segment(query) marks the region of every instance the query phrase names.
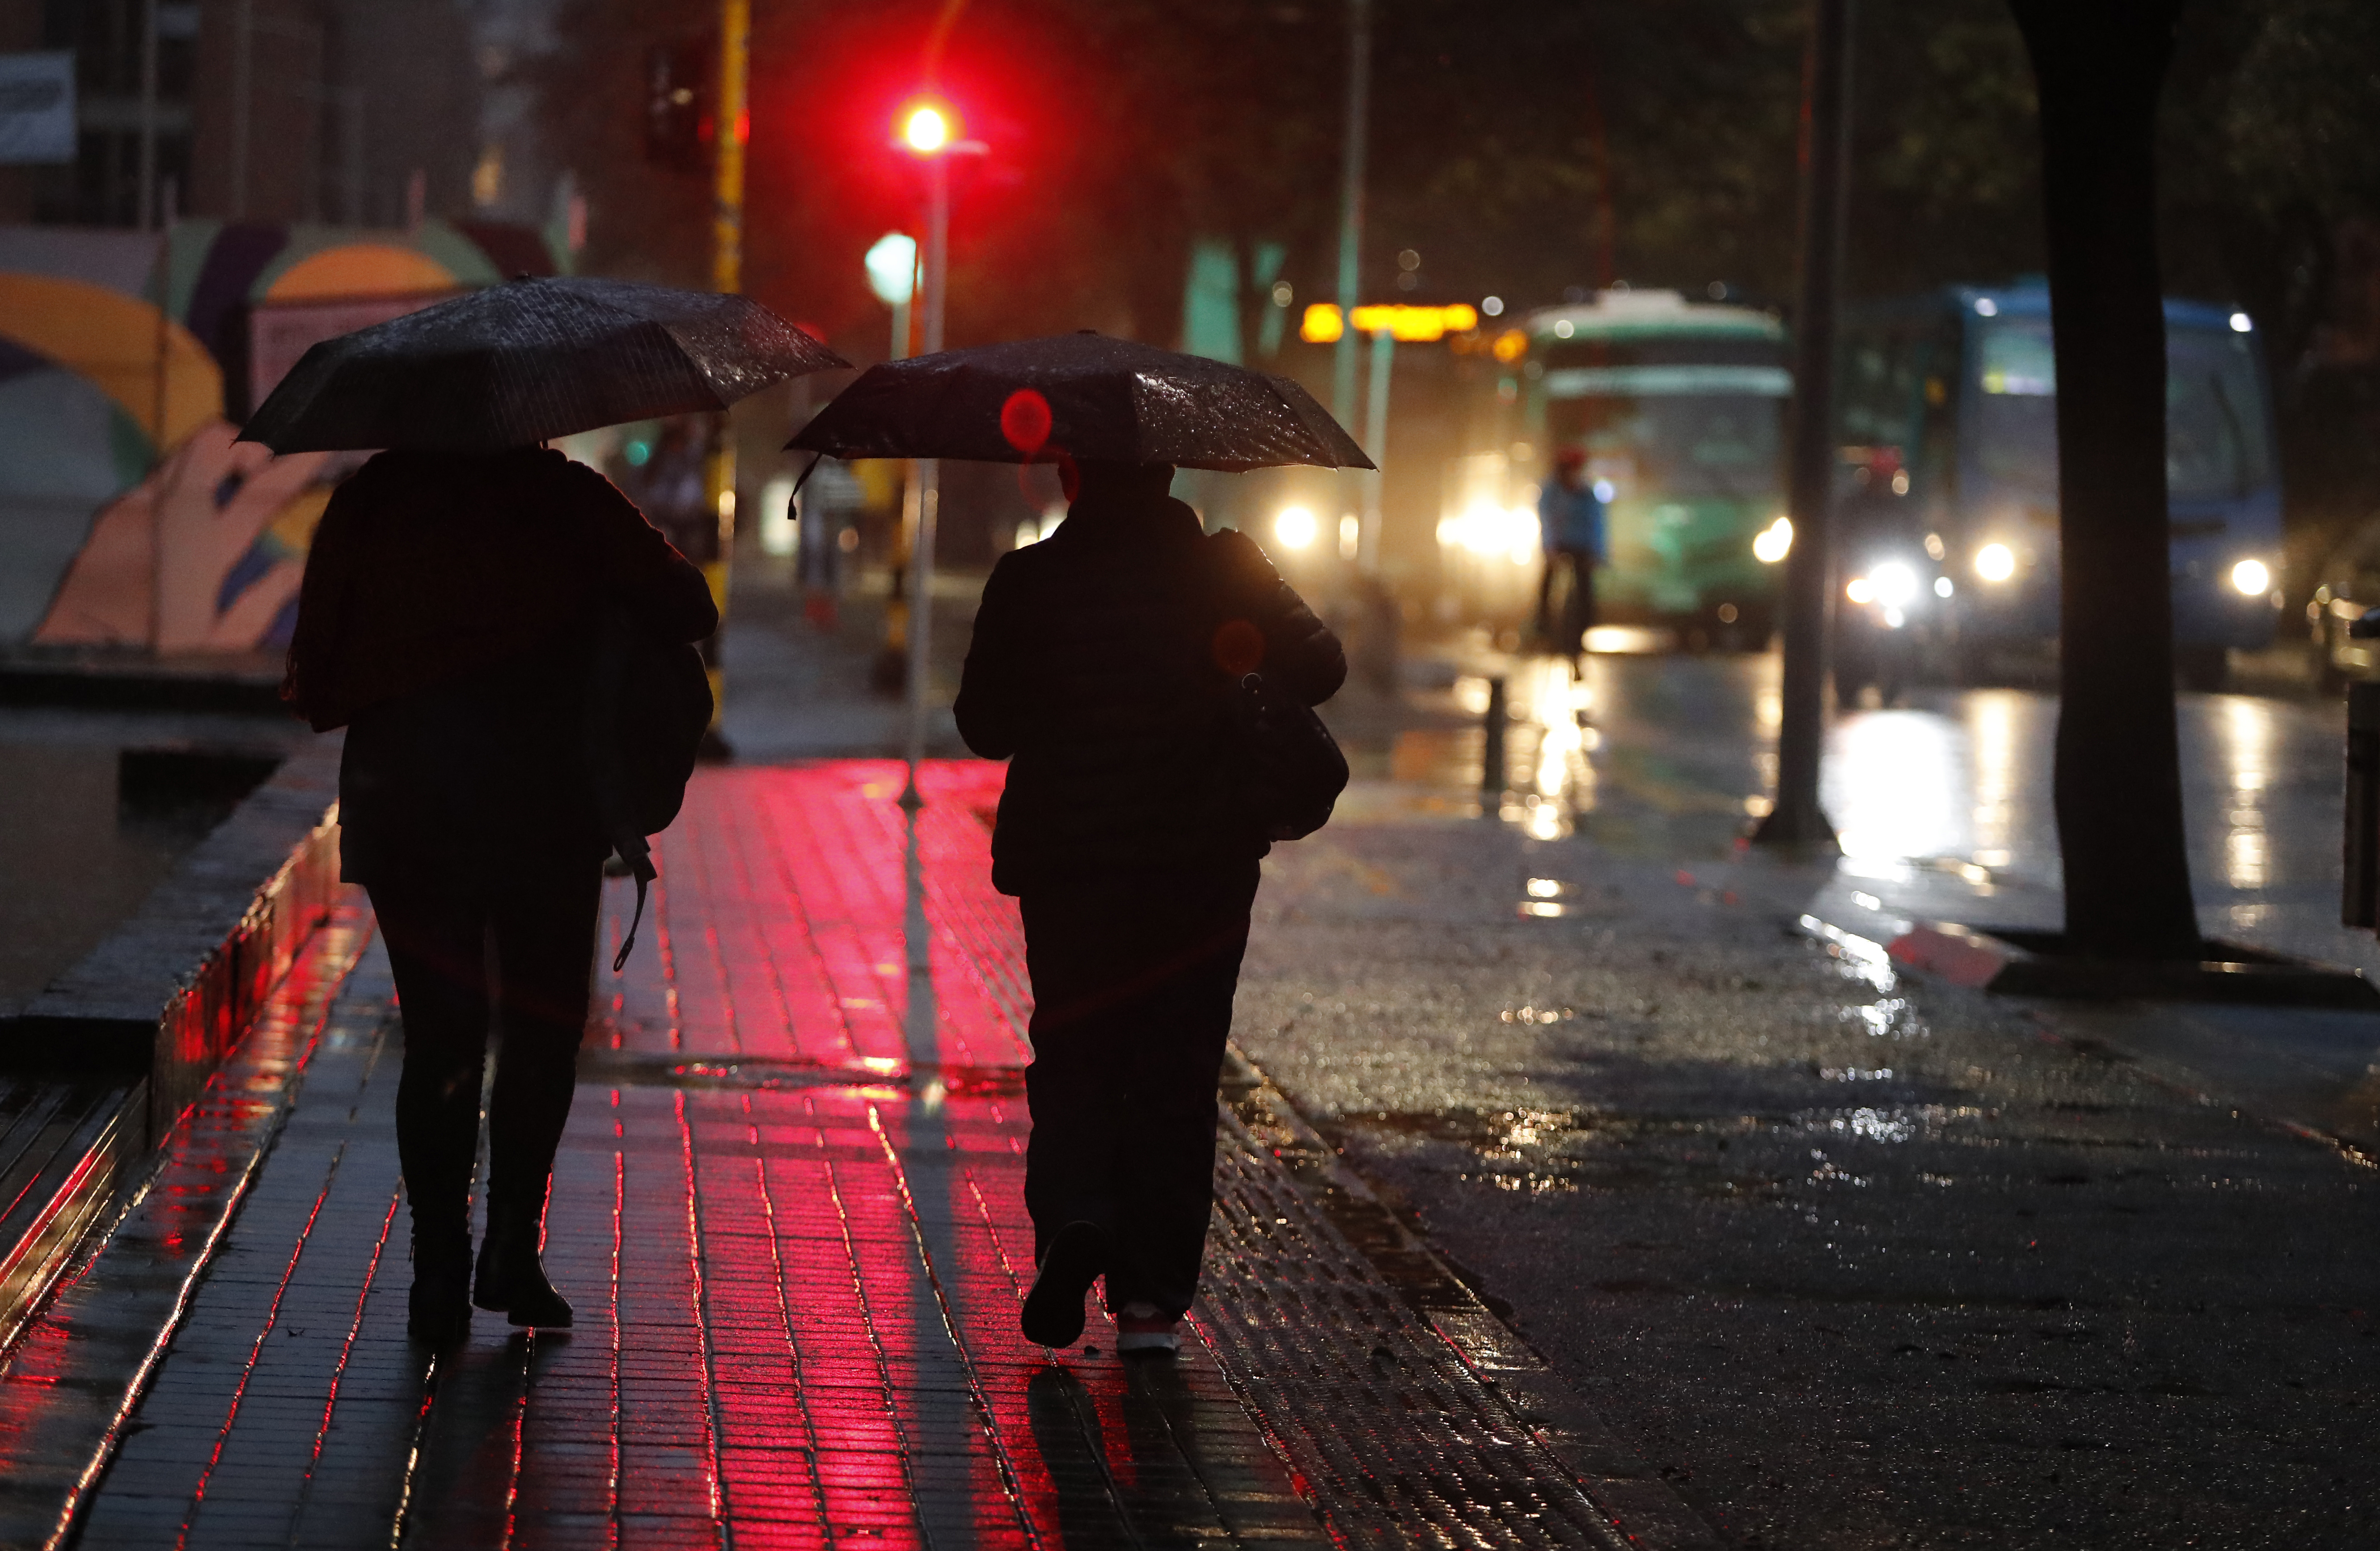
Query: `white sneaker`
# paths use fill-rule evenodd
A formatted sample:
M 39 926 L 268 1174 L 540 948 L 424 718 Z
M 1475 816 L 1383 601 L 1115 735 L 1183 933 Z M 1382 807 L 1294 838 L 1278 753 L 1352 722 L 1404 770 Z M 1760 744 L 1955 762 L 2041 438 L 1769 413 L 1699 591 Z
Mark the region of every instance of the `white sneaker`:
M 1115 1315 L 1117 1352 L 1121 1355 L 1178 1356 L 1180 1339 L 1176 1321 L 1163 1315 L 1156 1306 L 1144 1301 L 1128 1302 Z

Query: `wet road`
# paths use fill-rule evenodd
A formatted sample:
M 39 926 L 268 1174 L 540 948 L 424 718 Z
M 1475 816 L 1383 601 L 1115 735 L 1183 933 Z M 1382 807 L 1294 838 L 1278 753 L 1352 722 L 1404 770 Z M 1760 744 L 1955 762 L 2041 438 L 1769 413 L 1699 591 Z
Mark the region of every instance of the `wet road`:
M 1762 657 L 1595 656 L 1576 680 L 1559 661 L 1524 661 L 1513 670 L 1508 764 L 1532 833 L 1580 832 L 1622 852 L 1682 855 L 1725 853 L 1748 819 L 1763 812 L 1773 778 L 1779 660 Z M 2026 689 L 1918 690 L 1894 709 L 1859 709 L 1835 718 L 1828 735 L 1822 799 L 1841 837 L 1845 876 L 1871 880 L 1873 893 L 1937 908 L 1957 902 L 1961 919 L 1981 924 L 2056 926 L 2060 916 L 2058 846 L 2050 788 L 2057 698 Z M 2339 700 L 2186 692 L 2178 697 L 2191 866 L 2203 929 L 2218 938 L 2380 971 L 2374 938 L 2337 925 L 2344 707 Z M 1405 733 L 1387 746 L 1374 739 L 1374 774 L 1404 773 L 1460 785 L 1477 769 L 1479 736 L 1444 731 Z M 1438 708 L 1457 717 L 1485 708 L 1485 681 L 1460 678 Z
M 1827 952 L 1786 926 L 1822 890 L 1956 905 L 1964 920 L 2056 920 L 2058 872 L 2047 791 L 2054 703 L 2022 690 L 1973 690 L 1843 718 L 1833 731 L 1827 799 L 1850 852 L 1840 870 L 1743 854 L 1732 842 L 1764 782 L 1774 660 L 1599 658 L 1578 685 L 1539 667 L 1516 677 L 1512 797 L 1492 820 L 1463 801 L 1481 743 L 1461 714 L 1485 686 L 1456 683 L 1433 724 L 1398 728 L 1356 699 L 1338 709 L 1364 777 L 1331 828 L 1269 862 L 1235 1034 L 1251 1057 L 1732 1545 L 1765 1547 L 2368 1545 L 2380 1540 L 2380 1470 L 2358 1426 L 2380 1372 L 2372 1313 L 2380 1267 L 2380 1195 L 2364 1154 L 2279 1123 L 2224 1084 L 2130 1051 L 2284 1036 L 2328 1041 L 2345 1083 L 2380 1056 L 2380 1018 L 2269 1012 L 2252 1027 L 2168 1008 L 2070 1011 L 1921 983 Z M 2340 961 L 2371 951 L 2331 926 L 2340 717 L 2327 705 L 2191 695 L 2181 702 L 2195 878 L 2209 930 Z

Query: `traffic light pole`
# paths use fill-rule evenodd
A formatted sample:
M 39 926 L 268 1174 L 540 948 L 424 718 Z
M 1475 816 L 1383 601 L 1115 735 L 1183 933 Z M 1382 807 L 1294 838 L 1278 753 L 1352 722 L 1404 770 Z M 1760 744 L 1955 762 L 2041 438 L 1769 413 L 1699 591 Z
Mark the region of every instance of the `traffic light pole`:
M 939 502 L 939 459 L 922 459 L 917 464 L 918 505 L 910 558 L 907 650 L 908 721 L 906 752 L 907 782 L 902 799 L 905 806 L 917 804 L 917 769 L 924 756 L 929 719 L 931 629 L 930 600 Z M 929 204 L 922 327 L 922 354 L 931 355 L 943 349 L 950 200 L 949 154 L 947 151 L 928 159 Z
M 1782 680 L 1777 789 L 1772 807 L 1752 836 L 1757 843 L 1834 852 L 1840 843 L 1819 800 L 1825 727 L 1824 684 L 1833 583 L 1828 510 L 1834 467 L 1833 390 L 1837 320 L 1846 216 L 1852 0 L 1815 0 L 1806 78 L 1803 163 L 1800 297 L 1793 329 L 1793 397 L 1788 482 L 1792 539 L 1785 564 Z
M 917 770 L 924 757 L 929 702 L 932 577 L 939 499 L 939 459 L 923 459 L 917 463 L 917 505 L 908 578 L 907 659 L 908 718 L 905 785 L 900 798 L 907 830 L 905 861 L 905 937 L 906 982 L 904 1024 L 905 1043 L 912 1067 L 932 1068 L 939 1063 L 939 1011 L 932 974 L 931 933 L 926 912 L 919 826 L 924 801 L 917 785 Z M 950 204 L 949 149 L 929 156 L 927 169 L 929 203 L 922 322 L 922 353 L 931 355 L 943 349 Z M 939 1091 L 940 1078 L 934 1077 L 926 1091 L 929 1097 Z
M 713 289 L 722 294 L 740 292 L 745 183 L 745 153 L 748 129 L 748 82 L 750 0 L 720 0 L 721 46 L 714 125 Z M 714 702 L 713 719 L 706 742 L 716 750 L 724 746 L 718 733 L 723 713 L 722 649 L 735 519 L 736 454 L 731 418 L 723 412 L 714 417 L 705 467 L 705 500 L 717 523 L 717 554 L 703 568 L 722 624 L 707 645 L 706 663 Z

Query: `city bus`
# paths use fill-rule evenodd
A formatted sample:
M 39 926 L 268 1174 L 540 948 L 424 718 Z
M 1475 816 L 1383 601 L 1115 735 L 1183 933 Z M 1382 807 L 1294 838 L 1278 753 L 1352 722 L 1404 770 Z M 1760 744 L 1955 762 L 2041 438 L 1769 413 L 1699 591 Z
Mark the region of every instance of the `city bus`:
M 1585 452 L 1589 477 L 1608 495 L 1608 556 L 1596 579 L 1597 616 L 1604 622 L 1673 626 L 1685 645 L 1763 646 L 1774 624 L 1779 570 L 1791 530 L 1782 520 L 1781 422 L 1791 386 L 1782 321 L 1768 312 L 1742 306 L 1691 300 L 1672 290 L 1608 290 L 1583 303 L 1542 309 L 1524 316 L 1496 352 L 1510 372 L 1499 388 L 1518 401 L 1523 432 L 1511 474 L 1516 493 L 1511 520 L 1486 549 L 1507 551 L 1535 588 L 1534 527 L 1525 518 L 1527 482 L 1548 479 L 1554 457 L 1566 446 Z M 1451 550 L 1490 527 L 1469 495 L 1440 531 Z
M 2037 282 L 2003 288 L 1959 286 L 1846 311 L 1837 404 L 1841 477 L 1835 507 L 1841 586 L 1836 655 L 1852 667 L 1876 659 L 1883 629 L 1910 631 L 1962 673 L 1982 672 L 1995 656 L 2054 646 L 2059 605 L 2056 386 L 2047 289 Z M 2168 300 L 2168 471 L 2176 664 L 2186 685 L 2213 688 L 2224 682 L 2229 651 L 2271 645 L 2280 613 L 2281 513 L 2270 394 L 2252 319 L 2233 309 Z M 1906 595 L 1906 607 L 1882 608 L 1884 592 Z

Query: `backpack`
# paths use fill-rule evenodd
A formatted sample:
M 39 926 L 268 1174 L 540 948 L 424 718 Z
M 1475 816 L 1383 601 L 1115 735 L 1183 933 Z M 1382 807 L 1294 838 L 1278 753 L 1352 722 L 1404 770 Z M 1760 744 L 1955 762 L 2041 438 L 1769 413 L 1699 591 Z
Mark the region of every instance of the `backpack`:
M 585 768 L 601 831 L 636 878 L 637 910 L 612 967 L 623 969 L 640 925 L 650 882 L 657 877 L 647 838 L 667 828 L 676 817 L 715 706 L 700 651 L 690 644 L 658 641 L 623 610 L 606 610 L 595 629 L 583 724 Z

